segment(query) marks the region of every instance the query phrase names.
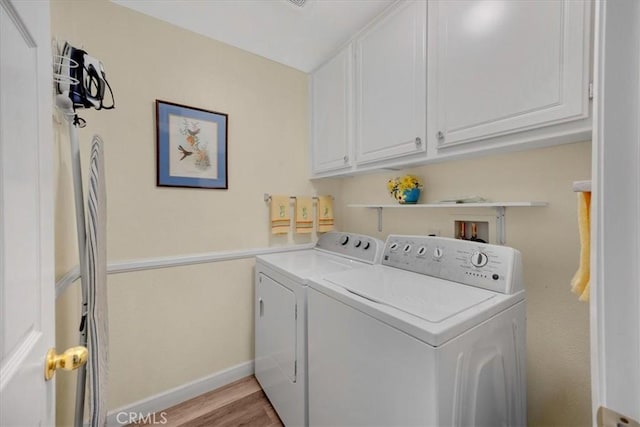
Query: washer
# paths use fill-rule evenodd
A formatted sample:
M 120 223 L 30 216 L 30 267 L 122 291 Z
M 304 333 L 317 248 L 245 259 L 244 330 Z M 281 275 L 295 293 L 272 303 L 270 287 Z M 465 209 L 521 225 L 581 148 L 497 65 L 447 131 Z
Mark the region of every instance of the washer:
M 438 237 L 390 235 L 385 244 L 382 265 L 373 265 L 363 269 L 330 274 L 310 281 L 308 292 L 308 318 L 309 422 L 313 426 L 526 426 L 525 331 L 525 302 L 520 253 L 512 248 Z
M 313 249 L 257 256 L 256 265 L 255 288 L 255 376 L 284 424 L 288 426 L 299 426 L 308 425 L 307 350 L 307 324 L 306 307 L 307 283 L 312 276 L 364 268 L 380 261 L 383 245 L 382 241 L 366 236 L 349 233 L 331 232 L 322 235 Z

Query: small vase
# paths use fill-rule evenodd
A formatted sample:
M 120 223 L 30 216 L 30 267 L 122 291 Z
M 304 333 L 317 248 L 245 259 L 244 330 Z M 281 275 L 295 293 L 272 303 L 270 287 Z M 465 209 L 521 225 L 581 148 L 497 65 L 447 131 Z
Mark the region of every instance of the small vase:
M 420 196 L 421 190 L 418 188 L 408 190 L 404 190 L 400 199 L 399 198 L 399 203 L 402 204 L 415 204 L 417 203 Z

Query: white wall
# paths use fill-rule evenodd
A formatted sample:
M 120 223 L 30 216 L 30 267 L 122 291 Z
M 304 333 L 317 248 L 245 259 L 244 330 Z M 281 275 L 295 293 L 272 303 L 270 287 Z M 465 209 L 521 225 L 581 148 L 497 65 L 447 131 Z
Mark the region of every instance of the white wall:
M 221 250 L 251 248 L 311 241 L 310 235 L 298 238 L 272 237 L 268 226 L 268 208 L 263 199 L 263 192 L 279 194 L 332 194 L 337 189 L 327 182 L 312 185 L 307 178 L 307 74 L 189 32 L 103 0 L 86 1 L 56 0 L 52 1 L 52 36 L 61 41 L 68 40 L 102 60 L 116 99 L 116 110 L 81 112 L 88 126 L 79 132 L 85 156 L 92 133 L 99 133 L 105 142 L 108 213 L 108 257 L 110 261 Z M 109 276 L 108 284 L 110 311 L 111 361 L 109 368 L 109 410 L 253 359 L 252 278 L 253 260 Z M 228 141 L 229 191 L 156 187 L 155 98 L 229 114 Z M 54 123 L 57 149 L 56 170 L 56 261 L 58 278 L 77 263 L 77 257 L 66 125 Z M 57 344 L 60 349 L 77 343 L 79 295 L 76 283 L 57 303 Z M 66 375 L 58 380 L 58 425 L 69 425 L 72 420 L 75 375 Z
M 506 208 L 506 244 L 520 250 L 523 256 L 527 302 L 527 345 L 528 421 L 530 426 L 581 426 L 590 424 L 589 327 L 589 307 L 569 291 L 569 283 L 578 265 L 579 245 L 576 211 L 576 197 L 572 190 L 573 180 L 589 179 L 591 143 L 584 142 L 516 153 L 430 165 L 417 168 L 342 179 L 342 203 L 394 203 L 385 188 L 387 179 L 409 172 L 423 178 L 426 187 L 421 202 L 436 202 L 443 199 L 468 195 L 479 195 L 495 201 L 547 201 L 550 206 L 539 208 Z M 384 238 L 389 234 L 425 234 L 433 230 L 440 230 L 443 236 L 453 237 L 453 221 L 461 216 L 477 220 L 487 219 L 493 221 L 494 210 L 488 209 L 407 209 L 388 209 L 384 211 L 383 232 L 377 232 L 377 216 L 375 210 L 345 207 L 343 215 L 344 229 Z

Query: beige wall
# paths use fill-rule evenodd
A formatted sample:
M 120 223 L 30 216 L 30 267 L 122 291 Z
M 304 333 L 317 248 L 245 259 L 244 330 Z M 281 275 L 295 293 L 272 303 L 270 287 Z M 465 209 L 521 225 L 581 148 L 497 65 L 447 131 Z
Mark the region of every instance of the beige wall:
M 189 32 L 103 0 L 81 1 L 52 1 L 52 36 L 61 41 L 68 40 L 102 60 L 116 98 L 116 110 L 81 112 L 89 125 L 79 133 L 86 163 L 90 136 L 99 132 L 105 142 L 108 213 L 108 257 L 110 261 L 220 250 L 251 248 L 311 241 L 309 236 L 297 238 L 270 237 L 263 193 L 288 194 L 332 194 L 336 189 L 329 181 L 312 185 L 307 178 L 307 77 L 304 73 Z M 238 364 L 253 358 L 252 274 L 253 260 L 109 276 L 111 356 L 109 379 L 109 410 Z M 155 98 L 229 114 L 228 141 L 229 191 L 156 187 Z M 61 276 L 77 263 L 75 229 L 66 124 L 54 123 L 57 147 L 56 202 L 56 275 Z M 77 282 L 57 303 L 57 344 L 60 349 L 77 343 L 79 295 Z M 58 377 L 58 425 L 69 425 L 73 418 L 74 374 Z
M 451 237 L 453 215 L 466 214 L 476 218 L 491 218 L 493 211 L 386 210 L 383 233 L 378 233 L 375 211 L 343 207 L 348 202 L 392 202 L 385 190 L 386 179 L 406 171 L 309 182 L 307 163 L 307 77 L 303 73 L 101 0 L 81 1 L 52 1 L 52 36 L 83 47 L 103 61 L 116 96 L 117 110 L 82 113 L 89 125 L 80 134 L 85 154 L 91 134 L 100 133 L 105 141 L 108 208 L 108 258 L 115 260 L 285 244 L 295 239 L 270 237 L 262 193 L 301 194 L 334 193 L 340 228 L 385 238 L 390 232 L 423 234 L 436 229 Z M 578 238 L 571 181 L 590 177 L 590 143 L 580 143 L 526 152 L 426 166 L 411 170 L 425 179 L 426 201 L 473 194 L 497 200 L 545 200 L 551 204 L 545 208 L 513 208 L 507 210 L 507 242 L 523 252 L 528 305 L 528 396 L 530 425 L 590 425 L 588 308 L 568 292 L 568 282 L 577 266 Z M 111 358 L 109 388 L 110 410 L 252 359 L 252 261 L 248 260 L 109 276 Z M 155 184 L 155 98 L 229 113 L 229 191 L 159 188 Z M 57 138 L 56 227 L 56 264 L 59 277 L 77 263 L 68 145 L 64 124 L 54 123 Z M 60 349 L 75 344 L 80 296 L 77 283 L 57 301 L 57 344 Z M 73 418 L 74 375 L 58 376 L 58 425 L 70 425 Z
M 523 256 L 527 302 L 527 350 L 528 418 L 530 426 L 586 426 L 591 424 L 589 360 L 589 319 L 588 304 L 578 302 L 576 296 L 569 292 L 569 282 L 577 267 L 579 252 L 575 195 L 572 191 L 572 181 L 590 178 L 591 143 L 586 142 L 516 153 L 431 165 L 413 169 L 343 179 L 341 196 L 344 203 L 393 203 L 385 188 L 387 179 L 409 172 L 422 177 L 427 188 L 420 202 L 436 202 L 442 199 L 467 195 L 479 195 L 495 201 L 547 201 L 550 206 L 541 208 L 507 208 L 506 244 L 520 250 Z M 443 236 L 453 237 L 453 221 L 460 216 L 493 221 L 493 210 L 485 209 L 464 210 L 460 209 L 388 209 L 384 211 L 383 232 L 377 232 L 377 216 L 374 209 L 346 208 L 343 214 L 344 229 L 385 238 L 389 234 L 425 234 L 433 230 L 440 230 Z

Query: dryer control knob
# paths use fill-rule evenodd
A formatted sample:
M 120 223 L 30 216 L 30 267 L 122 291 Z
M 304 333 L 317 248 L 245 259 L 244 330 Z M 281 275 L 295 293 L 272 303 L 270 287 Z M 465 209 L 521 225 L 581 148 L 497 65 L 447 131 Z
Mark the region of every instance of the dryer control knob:
M 437 247 L 434 249 L 433 256 L 436 259 L 440 259 L 443 255 L 443 251 L 441 248 Z
M 359 248 L 361 246 L 362 242 L 361 240 L 356 240 L 354 243 L 354 247 L 357 248 Z
M 368 250 L 369 249 L 371 245 L 370 242 L 365 242 L 363 248 L 364 250 Z
M 488 262 L 488 256 L 484 253 L 479 251 L 475 251 L 471 256 L 471 262 L 473 266 L 477 267 L 481 267 L 485 266 Z
M 349 242 L 349 236 L 347 235 L 343 235 L 340 239 L 339 243 L 344 246 Z
M 399 244 L 396 242 L 395 242 L 391 244 L 390 247 L 389 246 L 391 252 L 395 252 L 398 248 Z

